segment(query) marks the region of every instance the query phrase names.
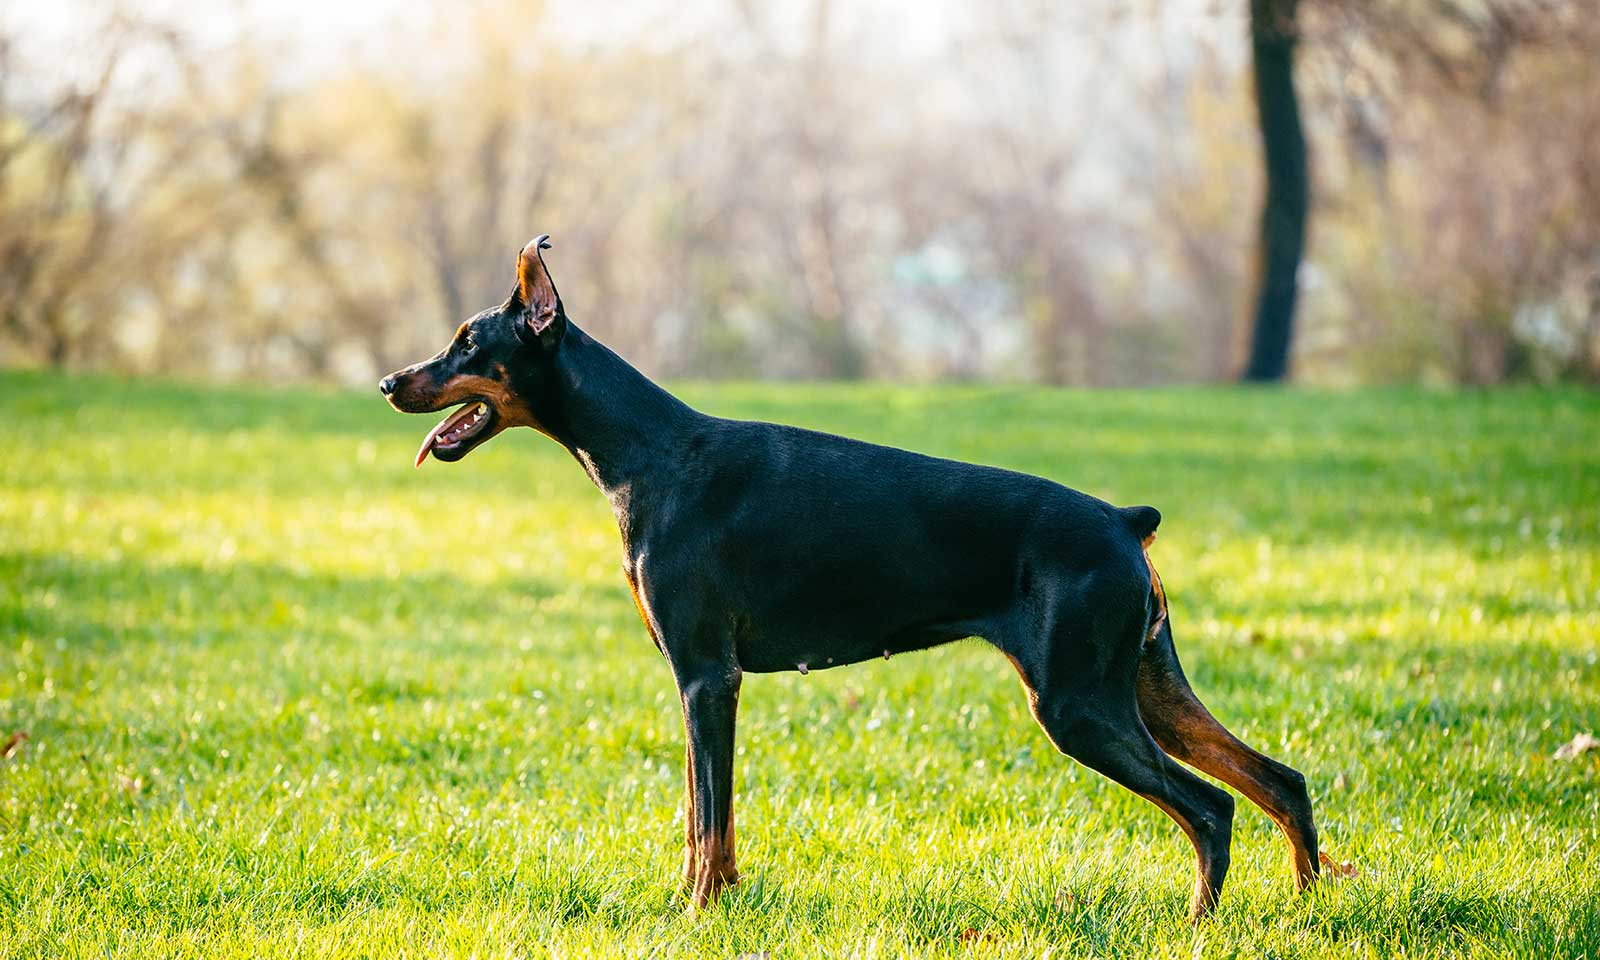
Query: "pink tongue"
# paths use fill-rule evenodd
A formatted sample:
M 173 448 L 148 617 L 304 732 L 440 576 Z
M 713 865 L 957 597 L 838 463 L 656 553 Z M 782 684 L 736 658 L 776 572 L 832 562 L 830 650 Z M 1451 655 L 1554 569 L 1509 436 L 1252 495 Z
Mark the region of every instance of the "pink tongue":
M 425 438 L 418 451 L 414 463 L 414 468 L 419 468 L 430 453 L 437 438 L 442 433 L 457 419 L 457 415 L 452 415 L 447 417 L 434 427 Z

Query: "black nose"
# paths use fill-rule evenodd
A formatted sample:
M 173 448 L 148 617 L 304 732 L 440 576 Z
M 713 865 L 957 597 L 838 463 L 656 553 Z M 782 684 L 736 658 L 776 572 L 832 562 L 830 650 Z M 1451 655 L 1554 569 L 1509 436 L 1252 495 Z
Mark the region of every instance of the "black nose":
M 396 385 L 396 379 L 393 375 L 382 378 L 378 385 L 380 391 L 384 396 L 388 396 L 392 394 Z

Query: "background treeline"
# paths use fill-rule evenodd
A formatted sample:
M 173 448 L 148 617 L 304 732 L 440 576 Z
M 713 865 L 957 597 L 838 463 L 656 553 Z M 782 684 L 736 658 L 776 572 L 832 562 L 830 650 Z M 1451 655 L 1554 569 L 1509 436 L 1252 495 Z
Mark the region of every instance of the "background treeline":
M 508 293 L 514 252 L 536 231 L 555 235 L 551 263 L 573 316 L 654 374 L 697 377 L 988 378 L 1094 385 L 1233 378 L 1247 348 L 1261 179 L 1246 3 L 971 0 L 926 5 L 734 2 L 549 6 L 511 0 L 448 3 L 364 34 L 346 55 L 303 56 L 246 19 L 219 41 L 218 13 L 155 15 L 136 5 L 81 4 L 70 31 L 36 29 L 16 6 L 0 18 L 0 363 L 260 378 L 365 379 L 436 349 L 455 322 Z M 1296 376 L 1317 381 L 1600 379 L 1600 21 L 1588 0 L 1300 0 L 1296 78 L 1311 158 L 1312 203 L 1294 352 Z

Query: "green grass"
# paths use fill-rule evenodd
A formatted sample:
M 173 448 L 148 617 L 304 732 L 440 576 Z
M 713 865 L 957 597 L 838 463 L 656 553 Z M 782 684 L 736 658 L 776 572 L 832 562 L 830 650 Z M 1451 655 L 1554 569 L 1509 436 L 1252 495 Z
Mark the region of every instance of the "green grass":
M 371 393 L 195 387 L 6 373 L 0 392 L 0 732 L 31 737 L 0 768 L 0 954 L 7 957 L 804 956 L 1600 956 L 1600 756 L 1551 758 L 1577 731 L 1600 729 L 1600 395 L 1572 391 L 1342 394 L 1204 389 L 1089 394 L 1018 389 L 773 385 L 686 387 L 687 398 L 709 412 L 781 420 L 1046 475 L 1119 503 L 1155 503 L 1166 517 L 1155 553 L 1172 601 L 1176 637 L 1198 692 L 1236 733 L 1308 774 L 1326 849 L 1361 873 L 1292 895 L 1286 850 L 1263 814 L 1241 802 L 1231 874 L 1218 915 L 1195 931 L 1182 921 L 1193 859 L 1178 830 L 1150 805 L 1055 753 L 1032 723 L 1009 665 L 979 642 L 807 676 L 748 676 L 742 696 L 736 806 L 744 881 L 710 915 L 691 921 L 669 892 L 682 857 L 682 727 L 670 677 L 631 609 L 608 507 L 561 450 L 528 430 L 500 438 L 459 465 L 409 466 L 428 419 L 394 415 Z

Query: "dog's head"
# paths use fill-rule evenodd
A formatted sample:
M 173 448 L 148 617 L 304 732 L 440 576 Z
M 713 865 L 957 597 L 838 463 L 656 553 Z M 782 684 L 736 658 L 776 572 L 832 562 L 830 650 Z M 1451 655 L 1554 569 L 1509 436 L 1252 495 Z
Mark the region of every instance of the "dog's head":
M 439 354 L 382 378 L 378 388 L 399 412 L 430 413 L 461 404 L 426 436 L 415 460 L 418 467 L 430 453 L 439 460 L 453 463 L 509 426 L 540 426 L 532 403 L 568 325 L 563 307 L 540 253 L 549 246 L 548 236 L 540 236 L 525 246 L 518 257 L 516 288 L 505 303 L 480 313 L 460 325 L 450 343 Z

